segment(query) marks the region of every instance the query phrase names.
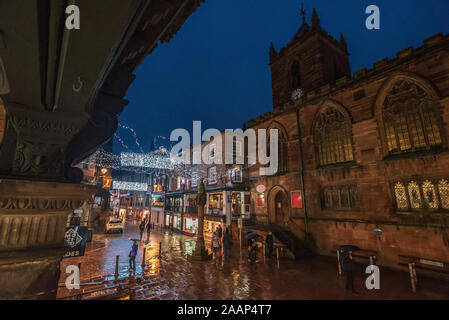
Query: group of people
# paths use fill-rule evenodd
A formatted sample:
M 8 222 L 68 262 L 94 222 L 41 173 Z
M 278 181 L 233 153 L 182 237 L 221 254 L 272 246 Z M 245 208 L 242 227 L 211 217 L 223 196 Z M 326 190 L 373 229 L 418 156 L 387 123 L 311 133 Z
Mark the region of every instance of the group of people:
M 257 259 L 258 249 L 261 245 L 262 246 L 261 242 L 260 242 L 256 240 L 260 237 L 258 235 L 250 232 L 248 232 L 247 235 L 248 258 L 248 262 L 255 261 L 255 262 L 259 262 L 258 257 Z M 268 258 L 271 258 L 273 253 L 274 247 L 274 240 L 272 232 L 270 230 L 265 237 L 266 252 L 265 253 Z
M 231 235 L 229 233 L 229 228 L 225 228 L 224 232 L 223 230 L 220 224 L 215 231 L 213 233 L 211 241 L 211 248 L 215 259 L 219 257 L 221 257 L 221 249 L 223 246 L 223 254 L 226 259 L 229 258 L 230 254 L 230 248 L 232 243 L 231 239 Z
M 150 234 L 152 229 L 154 229 L 154 223 L 151 223 L 149 220 L 146 224 L 145 221 L 146 220 L 142 220 L 139 226 L 140 234 L 140 241 L 144 240 L 143 239 L 143 234 L 145 230 L 146 232 L 147 237 L 146 242 L 148 243 L 150 240 Z

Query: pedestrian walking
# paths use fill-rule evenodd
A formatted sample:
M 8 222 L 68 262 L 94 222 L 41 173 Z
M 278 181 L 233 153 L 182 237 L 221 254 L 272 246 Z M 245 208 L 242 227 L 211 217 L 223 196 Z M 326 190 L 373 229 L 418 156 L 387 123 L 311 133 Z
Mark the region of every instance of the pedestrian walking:
M 219 225 L 216 231 L 217 231 L 218 239 L 220 245 L 222 245 L 223 230 L 222 229 L 221 225 Z
M 129 269 L 135 271 L 136 269 L 135 260 L 137 255 L 138 249 L 138 245 L 136 240 L 134 238 L 132 241 L 132 245 L 131 250 L 129 254 Z
M 224 256 L 227 260 L 230 256 L 231 237 L 230 235 L 229 230 L 228 228 L 227 228 L 226 228 L 224 233 L 223 234 L 223 242 Z
M 146 228 L 147 237 L 146 242 L 148 243 L 150 240 L 151 226 L 152 226 L 151 223 L 147 223 Z
M 145 228 L 145 224 L 144 220 L 142 220 L 139 226 L 140 234 L 140 241 L 142 241 L 143 233 Z
M 213 234 L 212 240 L 211 242 L 212 250 L 214 254 L 215 260 L 220 254 L 220 247 L 218 233 L 216 230 Z
M 274 245 L 274 241 L 273 236 L 271 231 L 269 231 L 266 237 L 266 253 L 268 258 L 271 258 L 273 250 Z
M 342 251 L 340 254 L 340 261 L 342 269 L 345 275 L 345 286 L 346 292 L 357 296 L 358 294 L 354 289 L 354 262 L 353 262 L 351 253 L 348 251 Z

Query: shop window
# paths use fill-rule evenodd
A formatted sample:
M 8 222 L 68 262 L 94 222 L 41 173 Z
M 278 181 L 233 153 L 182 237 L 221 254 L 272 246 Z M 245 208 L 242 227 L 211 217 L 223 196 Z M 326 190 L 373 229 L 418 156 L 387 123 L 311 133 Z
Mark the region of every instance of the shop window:
M 218 193 L 214 194 L 210 194 L 209 197 L 209 213 L 214 214 L 220 214 L 222 213 L 223 203 L 223 196 L 221 193 Z
M 322 205 L 323 209 L 332 210 L 359 210 L 359 201 L 358 190 L 356 185 L 344 185 L 342 186 L 336 186 L 324 187 L 322 190 Z
M 210 169 L 209 167 L 208 183 L 211 184 L 216 184 L 217 182 L 217 172 L 216 167 L 211 167 Z
M 394 85 L 384 102 L 383 109 L 383 120 L 387 146 L 390 154 L 397 154 L 418 151 L 428 149 L 442 144 L 438 114 L 437 105 L 422 88 L 413 83 L 401 80 Z
M 349 119 L 340 111 L 332 107 L 328 107 L 322 112 L 318 116 L 315 129 L 315 136 L 317 147 L 317 155 L 319 164 L 322 166 L 353 161 L 355 157 L 353 157 L 351 124 Z

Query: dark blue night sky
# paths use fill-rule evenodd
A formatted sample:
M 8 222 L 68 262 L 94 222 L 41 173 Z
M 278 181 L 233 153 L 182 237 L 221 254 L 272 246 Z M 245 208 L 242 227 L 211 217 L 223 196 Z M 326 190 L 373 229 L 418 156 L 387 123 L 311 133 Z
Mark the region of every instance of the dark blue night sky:
M 373 63 L 386 57 L 394 57 L 397 52 L 409 46 L 416 47 L 422 45 L 422 40 L 439 32 L 449 33 L 449 0 L 376 0 L 364 1 L 356 0 L 206 0 L 189 19 L 182 28 L 168 44 L 161 44 L 145 61 L 137 71 L 137 78 L 127 93 L 130 103 L 120 118 L 120 123 L 134 128 L 145 152 L 149 150 L 152 138 L 158 136 L 169 136 L 172 129 L 181 128 L 191 130 L 193 120 L 202 120 L 204 128 L 239 128 L 245 122 L 272 109 L 271 83 L 268 52 L 272 40 L 277 51 L 292 38 L 302 24 L 299 10 L 301 1 L 308 10 L 307 19 L 310 25 L 312 9 L 316 7 L 323 29 L 336 38 L 343 32 L 348 45 L 352 73 L 364 67 L 371 68 Z M 365 25 L 365 8 L 372 4 L 378 5 L 381 12 L 381 30 L 366 30 Z M 133 151 L 139 151 L 129 130 L 119 129 L 117 133 Z M 114 148 L 116 152 L 124 149 L 115 139 Z

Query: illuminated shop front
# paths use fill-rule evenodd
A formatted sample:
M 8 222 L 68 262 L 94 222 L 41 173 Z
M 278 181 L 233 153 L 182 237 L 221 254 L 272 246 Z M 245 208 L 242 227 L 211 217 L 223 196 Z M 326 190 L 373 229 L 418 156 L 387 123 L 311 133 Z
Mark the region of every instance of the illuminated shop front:
M 151 222 L 155 224 L 154 225 L 159 227 L 165 225 L 164 208 L 164 204 L 165 200 L 164 198 L 164 194 L 153 193 L 151 199 L 152 199 L 151 204 L 152 204 L 151 209 Z
M 172 224 L 175 231 L 182 231 L 182 216 L 180 215 L 174 215 L 173 218 L 173 224 Z
M 224 217 L 209 216 L 205 216 L 204 225 L 204 237 L 208 239 L 212 238 L 214 230 L 215 231 L 221 224 L 221 226 L 223 230 L 225 219 Z
M 232 214 L 249 214 L 250 208 L 250 202 L 251 200 L 250 193 L 246 192 L 242 192 L 238 191 L 240 192 L 232 192 Z
M 155 207 L 164 207 L 164 194 L 160 194 L 154 193 L 152 195 L 152 206 Z
M 184 215 L 183 221 L 184 219 L 184 225 L 183 234 L 190 236 L 196 236 L 198 228 L 198 221 L 197 216 L 189 215 Z

